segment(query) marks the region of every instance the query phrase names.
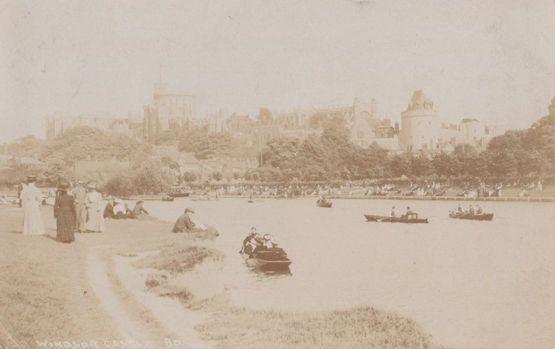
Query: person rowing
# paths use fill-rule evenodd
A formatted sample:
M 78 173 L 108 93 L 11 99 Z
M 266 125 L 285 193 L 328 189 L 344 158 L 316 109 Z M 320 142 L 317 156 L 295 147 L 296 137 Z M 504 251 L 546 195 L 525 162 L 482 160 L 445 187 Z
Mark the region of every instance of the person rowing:
M 251 231 L 250 232 L 243 241 L 242 247 L 239 253 L 246 253 L 246 249 L 247 249 L 249 244 L 253 244 L 251 242 L 251 240 L 255 240 L 255 238 L 257 234 L 256 229 L 255 227 L 251 227 Z M 250 251 L 251 254 L 254 249 L 254 248 Z M 256 241 L 253 242 L 256 244 Z

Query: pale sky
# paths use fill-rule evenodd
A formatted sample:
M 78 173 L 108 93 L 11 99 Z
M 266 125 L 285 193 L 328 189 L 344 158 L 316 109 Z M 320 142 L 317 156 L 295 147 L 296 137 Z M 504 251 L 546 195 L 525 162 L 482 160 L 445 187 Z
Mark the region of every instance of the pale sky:
M 298 107 L 350 105 L 354 97 L 377 100 L 380 114 L 398 121 L 414 90 L 421 89 L 432 100 L 444 120 L 452 123 L 469 116 L 518 128 L 526 127 L 539 117 L 547 114 L 547 107 L 555 92 L 555 0 L 377 1 L 311 1 L 268 0 L 110 1 L 0 1 L 0 75 L 2 84 L 0 103 L 0 143 L 28 134 L 44 136 L 43 116 L 56 111 L 69 114 L 108 112 L 113 114 L 142 113 L 143 105 L 150 103 L 153 85 L 158 82 L 161 69 L 164 82 L 173 89 L 197 95 L 197 108 L 200 116 L 218 109 L 255 114 L 260 106 L 282 111 Z

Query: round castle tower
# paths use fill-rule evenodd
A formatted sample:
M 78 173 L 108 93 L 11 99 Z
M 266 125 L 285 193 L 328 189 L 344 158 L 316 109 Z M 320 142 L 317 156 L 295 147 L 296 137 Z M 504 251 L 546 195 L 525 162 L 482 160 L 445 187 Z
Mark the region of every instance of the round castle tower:
M 437 148 L 440 124 L 438 115 L 431 100 L 427 99 L 421 90 L 414 92 L 407 108 L 402 114 L 401 129 L 401 145 L 404 150 L 411 152 L 422 150 L 434 151 Z

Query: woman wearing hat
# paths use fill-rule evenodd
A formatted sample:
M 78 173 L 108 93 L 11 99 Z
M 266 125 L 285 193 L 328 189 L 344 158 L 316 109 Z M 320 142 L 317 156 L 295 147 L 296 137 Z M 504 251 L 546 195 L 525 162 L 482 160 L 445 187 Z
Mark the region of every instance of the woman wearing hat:
M 66 243 L 73 242 L 74 240 L 74 231 L 76 227 L 75 223 L 76 221 L 76 210 L 74 198 L 68 194 L 69 183 L 65 182 L 61 182 L 58 188 L 58 193 L 54 207 L 54 217 L 56 218 L 57 236 L 58 241 Z
M 96 190 L 96 183 L 90 183 L 89 186 L 90 191 L 87 194 L 87 212 L 88 220 L 86 224 L 86 230 L 92 232 L 100 232 L 104 231 L 104 224 L 102 198 L 101 194 Z
M 23 188 L 21 195 L 21 201 L 24 212 L 23 234 L 28 235 L 45 235 L 45 230 L 44 225 L 40 210 L 40 206 L 42 202 L 42 192 L 35 185 L 36 177 L 32 176 L 28 176 L 26 182 L 28 183 Z

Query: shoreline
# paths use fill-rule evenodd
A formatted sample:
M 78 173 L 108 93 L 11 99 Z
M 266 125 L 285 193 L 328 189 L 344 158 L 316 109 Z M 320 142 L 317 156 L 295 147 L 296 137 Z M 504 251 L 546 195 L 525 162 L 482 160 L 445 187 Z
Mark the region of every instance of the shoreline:
M 339 195 L 334 195 L 329 198 L 336 199 L 357 199 L 364 200 L 362 199 L 375 200 L 403 200 L 407 201 L 409 200 L 432 201 L 468 201 L 491 202 L 555 202 L 555 197 L 485 197 L 471 198 L 452 196 L 434 196 L 430 197 L 402 196 L 361 196 Z
M 386 200 L 409 201 L 413 200 L 424 201 L 457 201 L 496 202 L 555 202 L 555 197 L 497 197 L 486 197 L 470 198 L 454 196 L 426 196 L 422 197 L 414 196 L 368 196 L 360 195 L 336 194 L 327 196 L 332 199 L 374 200 Z M 219 199 L 249 199 L 250 195 L 223 195 L 218 197 L 209 198 L 183 197 L 186 199 L 197 201 L 215 201 Z M 252 200 L 282 200 L 304 198 L 317 198 L 320 196 L 314 195 L 306 195 L 302 196 L 289 198 L 285 198 L 270 196 L 253 196 Z M 161 196 L 158 200 L 154 195 L 147 198 L 139 196 L 132 196 L 126 199 L 131 200 L 162 201 Z M 175 198 L 179 199 L 183 198 Z
M 332 347 L 337 348 L 365 348 L 372 345 L 385 348 L 439 347 L 434 344 L 430 336 L 414 321 L 396 313 L 378 310 L 369 306 L 331 311 L 306 312 L 262 311 L 231 306 L 223 294 L 207 298 L 189 293 L 186 286 L 179 283 L 179 276 L 210 260 L 223 263 L 225 258 L 220 251 L 206 246 L 214 235 L 171 234 L 171 223 L 158 220 L 111 220 L 106 222 L 106 232 L 94 234 L 76 234 L 76 241 L 69 245 L 55 241 L 55 224 L 50 206 L 41 208 L 48 236 L 23 236 L 19 231 L 23 211 L 16 207 L 0 207 L 0 220 L 4 223 L 0 233 L 0 242 L 9 249 L 0 257 L 8 282 L 0 286 L 0 302 L 5 309 L 0 320 L 5 328 L 5 333 L 0 332 L 0 341 L 12 340 L 29 349 L 42 347 L 37 343 L 73 342 L 96 341 L 100 348 L 114 348 L 114 343 L 134 339 L 133 333 L 140 333 L 139 342 L 154 343 L 154 348 L 162 347 L 170 341 L 178 348 L 187 348 L 175 327 L 169 328 L 168 323 L 172 320 L 157 309 L 151 309 L 153 302 L 146 302 L 144 298 L 156 296 L 161 303 L 173 299 L 185 312 L 194 311 L 207 316 L 201 323 L 188 322 L 188 331 L 196 331 L 209 347 L 222 348 L 258 348 L 263 340 L 266 348 L 281 348 L 299 345 L 308 348 Z M 122 276 L 121 260 L 156 250 L 161 251 L 157 257 L 147 256 L 133 263 L 134 274 L 127 280 Z M 160 283 L 157 292 L 147 283 L 161 273 L 168 273 L 166 281 L 171 287 L 167 289 Z M 140 288 L 136 280 L 141 275 L 146 278 Z M 159 262 L 154 269 L 144 258 Z

